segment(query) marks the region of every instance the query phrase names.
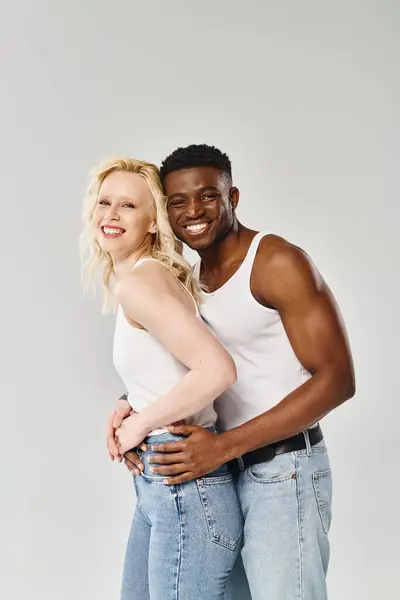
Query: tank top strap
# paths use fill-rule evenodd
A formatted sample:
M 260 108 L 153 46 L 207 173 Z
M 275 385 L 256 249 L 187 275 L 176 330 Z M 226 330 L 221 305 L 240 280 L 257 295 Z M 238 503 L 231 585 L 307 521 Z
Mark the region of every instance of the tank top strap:
M 198 317 L 200 317 L 200 312 L 196 301 L 192 293 L 191 292 L 185 285 L 182 281 L 178 279 L 179 282 L 192 300 L 195 308 L 197 318 Z
M 262 231 L 257 233 L 254 237 L 251 242 L 247 253 L 244 259 L 243 263 L 248 263 L 251 269 L 254 262 L 255 257 L 258 250 L 259 245 L 262 239 L 266 234 L 267 236 L 267 232 Z
M 246 269 L 246 266 L 249 266 L 251 271 L 258 248 L 262 238 L 269 233 L 268 232 L 262 231 L 256 234 L 252 240 L 250 244 L 246 255 L 239 269 L 241 271 Z M 199 258 L 193 267 L 193 274 L 195 278 L 199 281 L 200 280 L 201 258 Z
M 136 261 L 132 267 L 132 269 L 134 269 L 146 262 L 151 261 L 157 262 L 161 264 L 162 264 L 161 261 L 151 257 L 142 257 Z
M 194 278 L 198 280 L 199 282 L 200 276 L 201 258 L 199 257 L 195 264 L 194 264 L 192 269 Z
M 179 282 L 192 300 L 195 308 L 197 318 L 198 317 L 200 317 L 200 312 L 197 304 L 195 299 L 193 295 L 190 291 L 180 279 L 178 279 Z M 154 258 L 150 257 L 144 257 L 140 259 L 133 265 L 132 269 L 136 268 L 142 264 L 150 261 L 157 262 L 165 267 L 167 266 L 162 263 L 162 262 Z

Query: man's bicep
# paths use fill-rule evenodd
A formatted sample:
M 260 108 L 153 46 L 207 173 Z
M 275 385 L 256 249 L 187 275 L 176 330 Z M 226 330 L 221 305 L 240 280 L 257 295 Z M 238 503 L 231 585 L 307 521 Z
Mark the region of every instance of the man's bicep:
M 336 367 L 341 364 L 347 365 L 351 359 L 346 332 L 342 318 L 334 297 L 315 266 L 305 254 L 297 248 L 290 247 L 283 249 L 281 255 L 272 259 L 269 271 L 270 277 L 269 300 L 278 310 L 290 342 L 297 357 L 303 366 L 312 373 L 329 366 Z
M 328 289 L 326 291 L 299 301 L 299 306 L 287 307 L 282 316 L 282 321 L 294 351 L 300 362 L 306 369 L 313 373 L 324 367 L 335 367 L 339 363 L 349 361 L 349 351 L 347 337 L 342 319 L 335 302 Z

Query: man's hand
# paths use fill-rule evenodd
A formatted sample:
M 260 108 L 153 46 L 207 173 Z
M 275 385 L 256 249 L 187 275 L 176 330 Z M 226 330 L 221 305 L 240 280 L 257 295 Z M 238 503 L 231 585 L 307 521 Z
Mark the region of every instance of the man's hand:
M 144 469 L 144 463 L 140 459 L 138 455 L 135 450 L 131 450 L 126 452 L 124 456 L 124 462 L 129 471 L 134 475 L 141 475 L 141 473 Z M 149 449 L 144 442 L 138 446 L 139 449 L 145 452 Z
M 134 449 L 132 449 L 124 454 L 124 462 L 129 471 L 134 475 L 141 475 L 144 469 L 144 464 L 139 457 L 139 456 Z M 137 448 L 144 452 L 148 452 L 148 447 L 146 443 L 142 442 Z M 185 422 L 182 420 L 176 422 L 176 424 L 170 426 L 172 429 L 175 425 L 177 426 Z
M 149 462 L 159 465 L 150 468 L 153 474 L 170 476 L 163 481 L 169 485 L 178 484 L 190 481 L 214 471 L 226 461 L 224 449 L 221 443 L 222 434 L 217 434 L 198 426 L 180 425 L 167 427 L 172 434 L 188 436 L 186 440 L 152 445 L 153 451 L 163 453 L 149 456 Z

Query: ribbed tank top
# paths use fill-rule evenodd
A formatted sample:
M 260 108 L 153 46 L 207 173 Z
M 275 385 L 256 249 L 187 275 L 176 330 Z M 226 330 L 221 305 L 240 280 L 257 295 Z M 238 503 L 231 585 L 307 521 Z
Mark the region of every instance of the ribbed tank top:
M 202 302 L 200 309 L 202 318 L 231 355 L 236 363 L 237 373 L 237 382 L 220 396 L 214 403 L 218 416 L 218 423 L 223 430 L 234 428 L 272 408 L 291 392 L 307 380 L 311 375 L 300 363 L 292 348 L 278 311 L 263 306 L 256 301 L 250 290 L 250 280 L 253 264 L 260 241 L 267 234 L 261 231 L 253 239 L 244 260 L 237 271 L 223 286 L 211 293 L 202 292 Z M 194 273 L 199 278 L 201 261 L 195 264 Z
M 139 412 L 171 390 L 188 371 L 187 367 L 180 362 L 159 342 L 148 331 L 132 326 L 127 320 L 120 305 L 117 312 L 113 349 L 113 357 L 114 365 L 128 393 L 128 400 L 135 411 Z M 185 420 L 185 423 L 207 427 L 213 425 L 216 420 L 216 413 L 212 404 Z M 149 260 L 156 260 L 149 258 L 143 258 L 135 263 L 134 269 Z M 160 428 L 148 433 L 154 435 L 166 432 L 167 428 Z M 184 286 L 186 290 L 195 303 L 197 316 L 200 317 L 195 301 L 189 290 Z

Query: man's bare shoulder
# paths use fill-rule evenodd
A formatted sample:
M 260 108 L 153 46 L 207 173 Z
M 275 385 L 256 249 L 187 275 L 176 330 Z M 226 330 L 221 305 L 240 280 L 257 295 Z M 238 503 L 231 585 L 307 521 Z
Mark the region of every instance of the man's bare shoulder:
M 289 299 L 290 297 L 297 298 L 302 294 L 316 293 L 324 287 L 325 283 L 312 261 L 304 250 L 281 237 L 276 235 L 267 235 L 261 240 L 256 257 L 252 274 L 252 290 L 255 295 L 263 304 L 276 307 L 283 298 Z
M 286 268 L 290 266 L 311 264 L 311 259 L 303 249 L 295 245 L 284 238 L 275 234 L 267 234 L 262 238 L 256 256 L 255 263 L 256 271 L 261 270 L 265 273 L 265 269 L 277 269 Z

